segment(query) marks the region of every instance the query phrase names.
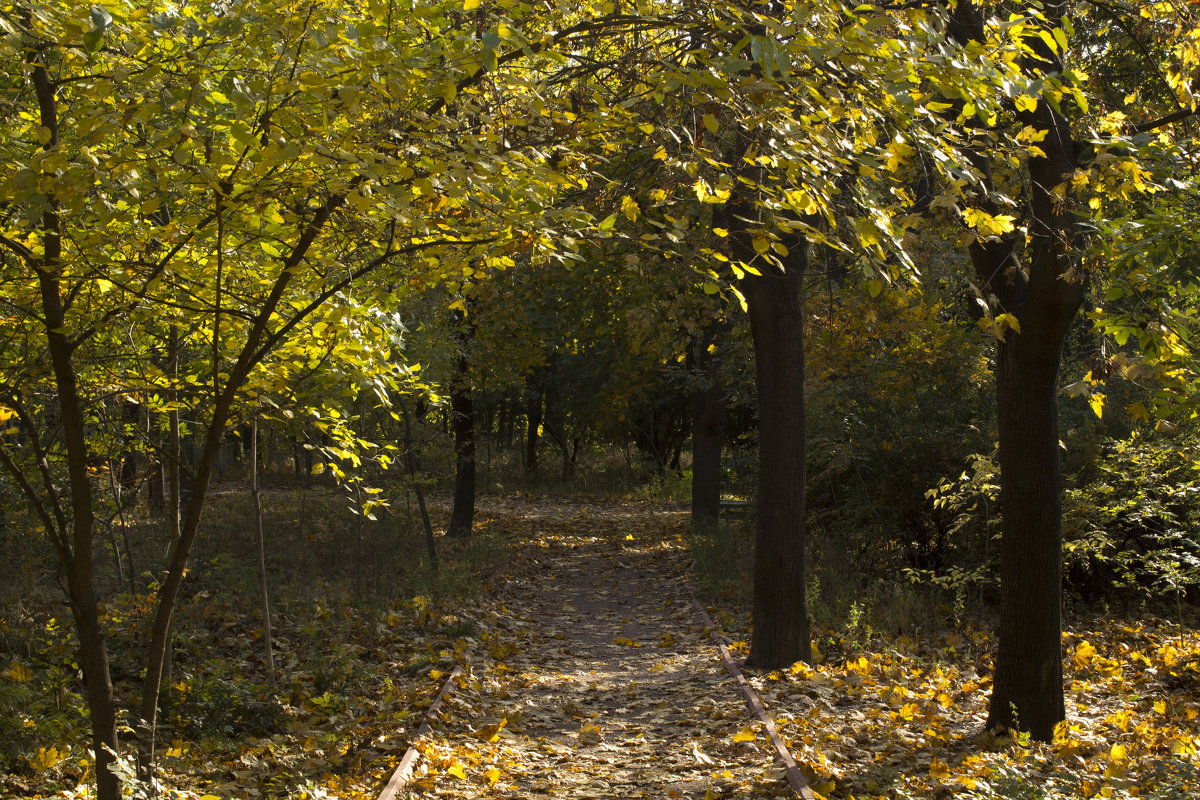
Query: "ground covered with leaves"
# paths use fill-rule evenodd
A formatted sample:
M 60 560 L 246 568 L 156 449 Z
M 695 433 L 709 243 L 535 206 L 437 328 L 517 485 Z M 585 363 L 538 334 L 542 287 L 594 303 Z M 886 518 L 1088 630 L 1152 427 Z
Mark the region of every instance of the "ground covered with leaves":
M 775 798 L 790 793 L 759 726 L 752 721 L 688 599 L 687 576 L 704 543 L 685 537 L 687 516 L 680 506 L 646 501 L 586 501 L 510 495 L 480 499 L 478 535 L 466 543 L 441 538 L 443 576 L 416 594 L 419 537 L 404 543 L 409 572 L 402 575 L 368 534 L 348 539 L 371 559 L 348 558 L 333 529 L 355 524 L 330 513 L 284 529 L 278 545 L 341 546 L 342 578 L 280 603 L 274 633 L 278 671 L 273 686 L 263 664 L 261 626 L 251 602 L 221 577 L 220 560 L 238 561 L 237 553 L 211 553 L 180 611 L 165 719 L 171 735 L 161 751 L 161 796 L 181 798 L 375 798 L 405 751 L 437 689 L 457 663 L 467 668 L 429 736 L 415 742 L 422 755 L 404 793 L 411 797 L 592 797 Z M 984 729 L 994 641 L 980 626 L 954 624 L 886 638 L 857 623 L 819 629 L 816 663 L 750 677 L 817 795 L 832 798 L 1187 798 L 1200 796 L 1200 635 L 1152 615 L 1110 615 L 1076 620 L 1066 635 L 1068 719 L 1051 745 Z M 36 588 L 39 575 L 17 571 L 0 622 L 0 796 L 83 798 L 91 791 L 79 678 L 67 618 Z M 115 594 L 105 602 L 118 690 L 131 700 L 152 596 Z M 708 603 L 738 653 L 745 654 L 746 616 L 735 594 L 718 581 Z M 355 598 L 346 586 L 379 586 Z M 276 510 L 285 521 L 296 509 L 285 503 Z
M 486 617 L 484 633 L 469 671 L 430 738 L 418 744 L 424 756 L 406 793 L 412 797 L 710 798 L 714 797 L 775 798 L 789 792 L 762 736 L 754 731 L 751 718 L 692 604 L 686 584 L 686 554 L 681 537 L 687 514 L 646 503 L 598 504 L 579 502 L 540 515 L 537 538 L 522 556 L 527 577 L 505 588 Z

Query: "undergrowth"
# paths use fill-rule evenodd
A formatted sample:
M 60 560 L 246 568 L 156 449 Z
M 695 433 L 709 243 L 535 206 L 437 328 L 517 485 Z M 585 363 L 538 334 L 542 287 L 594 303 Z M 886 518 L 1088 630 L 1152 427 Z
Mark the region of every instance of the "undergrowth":
M 160 717 L 160 763 L 164 785 L 222 796 L 243 796 L 248 788 L 267 796 L 281 796 L 334 770 L 370 776 L 367 789 L 388 767 L 381 762 L 420 714 L 477 624 L 462 612 L 500 579 L 519 531 L 480 513 L 475 535 L 466 539 L 437 538 L 441 568 L 435 571 L 428 560 L 420 527 L 406 515 L 402 496 L 395 510 L 375 523 L 347 512 L 345 496 L 330 488 L 275 488 L 264 493 L 276 675 L 268 674 L 258 602 L 250 507 L 243 490 L 217 487 L 178 607 Z M 91 779 L 87 719 L 70 618 L 44 564 L 48 563 L 38 537 L 23 535 L 10 513 L 1 546 L 7 555 L 0 608 L 0 796 L 84 796 Z M 140 517 L 102 555 L 103 617 L 122 727 L 129 727 L 128 709 L 136 707 L 161 554 L 161 533 L 152 519 Z M 447 514 L 444 504 L 433 498 L 435 526 Z M 135 555 L 131 573 L 126 541 Z

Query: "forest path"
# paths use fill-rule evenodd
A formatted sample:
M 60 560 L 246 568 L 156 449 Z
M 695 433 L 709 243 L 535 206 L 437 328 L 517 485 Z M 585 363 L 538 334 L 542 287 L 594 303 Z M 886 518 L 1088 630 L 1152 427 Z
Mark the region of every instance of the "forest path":
M 684 578 L 686 552 L 680 540 L 687 515 L 660 505 L 565 503 L 547 508 L 544 499 L 527 511 L 536 539 L 520 556 L 519 577 L 506 587 L 485 622 L 488 628 L 471 659 L 469 680 L 461 680 L 430 736 L 418 745 L 424 754 L 402 797 L 602 798 L 773 798 L 790 796 L 761 730 L 748 711 L 690 601 Z

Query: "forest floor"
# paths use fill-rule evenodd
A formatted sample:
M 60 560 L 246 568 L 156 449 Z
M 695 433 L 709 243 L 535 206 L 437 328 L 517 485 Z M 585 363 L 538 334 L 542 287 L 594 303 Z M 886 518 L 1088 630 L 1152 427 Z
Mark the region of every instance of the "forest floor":
M 180 609 L 158 796 L 178 800 L 281 798 L 300 800 L 374 800 L 411 742 L 422 751 L 407 797 L 772 798 L 791 795 L 761 727 L 750 717 L 691 603 L 686 581 L 703 562 L 727 573 L 724 584 L 703 573 L 710 608 L 737 655 L 745 656 L 749 628 L 742 573 L 746 538 L 735 525 L 721 526 L 717 547 L 688 536 L 684 507 L 656 501 L 568 499 L 507 493 L 481 497 L 476 535 L 466 542 L 439 537 L 443 569 L 424 585 L 418 533 L 356 527 L 358 518 L 335 513 L 336 493 L 278 491 L 268 495 L 276 592 L 281 596 L 273 639 L 279 671 L 273 686 L 266 678 L 258 616 L 247 597 L 244 498 L 231 493 L 212 508 L 211 553 L 198 555 L 196 575 Z M 1051 745 L 984 729 L 995 640 L 981 627 L 936 608 L 893 629 L 871 627 L 870 614 L 816 630 L 814 663 L 750 677 L 818 798 L 1191 798 L 1200 796 L 1200 637 L 1192 627 L 1140 612 L 1073 616 L 1064 637 L 1068 719 Z M 71 641 L 51 586 L 38 595 L 36 561 L 11 539 L 4 558 L 21 570 L 0 612 L 0 796 L 77 799 L 91 796 L 87 749 Z M 118 693 L 125 705 L 133 699 L 149 598 L 112 591 L 106 606 Z M 428 737 L 414 735 L 438 688 L 458 663 L 467 669 Z
M 407 791 L 413 797 L 710 798 L 714 797 L 771 798 L 788 796 L 789 790 L 763 736 L 754 732 L 753 721 L 691 601 L 686 584 L 687 555 L 680 538 L 687 514 L 637 505 L 579 503 L 560 506 L 539 521 L 539 538 L 521 554 L 523 577 L 502 590 L 464 686 L 452 696 L 447 714 L 420 748 L 424 756 Z
M 687 601 L 686 578 L 693 565 L 686 543 L 686 513 L 643 503 L 565 501 L 539 498 L 524 512 L 535 517 L 533 543 L 521 558 L 521 574 L 495 601 L 470 676 L 429 738 L 419 745 L 426 758 L 410 788 L 410 797 L 617 797 L 758 798 L 792 796 L 759 724 L 752 721 Z M 882 633 L 863 623 L 817 632 L 815 663 L 750 677 L 817 798 L 857 798 L 1192 798 L 1200 796 L 1200 635 L 1153 615 L 1133 612 L 1076 619 L 1064 635 L 1068 717 L 1052 744 L 985 728 L 994 643 L 991 633 L 947 614 L 943 626 Z M 748 614 L 727 596 L 715 610 L 735 653 L 747 653 Z

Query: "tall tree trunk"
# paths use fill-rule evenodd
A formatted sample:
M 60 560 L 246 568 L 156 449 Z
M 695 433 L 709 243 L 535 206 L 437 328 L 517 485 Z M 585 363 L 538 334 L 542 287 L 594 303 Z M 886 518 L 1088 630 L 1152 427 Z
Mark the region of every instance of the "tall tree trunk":
M 42 258 L 30 253 L 30 263 L 37 277 L 50 361 L 54 377 L 62 428 L 61 435 L 66 448 L 68 480 L 70 489 L 70 522 L 62 515 L 54 544 L 67 577 L 67 594 L 79 644 L 80 660 L 83 670 L 97 780 L 97 800 L 119 800 L 121 792 L 118 776 L 110 769 L 119 746 L 114 699 L 105 639 L 99 619 L 99 606 L 95 588 L 95 521 L 93 490 L 87 469 L 88 455 L 84 410 L 73 362 L 74 346 L 70 340 L 60 282 L 62 266 L 62 228 L 57 199 L 48 195 L 42 217 Z M 41 127 L 48 133 L 43 150 L 49 153 L 59 148 L 56 90 L 46 66 L 44 50 L 30 45 L 23 54 L 28 76 L 38 102 Z M 32 10 L 23 7 L 20 12 L 26 29 L 32 26 Z
M 257 414 L 250 424 L 250 487 L 256 523 L 257 578 L 259 583 L 260 605 L 263 621 L 264 654 L 267 666 L 269 682 L 272 687 L 276 685 L 276 673 L 272 639 L 271 611 L 266 567 L 264 523 L 259 480 L 258 454 L 259 428 Z
M 748 664 L 761 669 L 777 669 L 811 659 L 810 623 L 806 603 L 806 450 L 803 281 L 807 263 L 807 242 L 791 242 L 786 272 L 773 269 L 758 260 L 761 276 L 747 275 L 742 286 L 749 310 L 755 357 L 759 418 L 759 465 L 753 599 L 753 626 Z M 741 259 L 748 263 L 754 258 L 748 242 L 735 242 Z
M 1061 543 L 1061 498 L 1057 395 L 1058 355 L 1062 348 L 1049 341 L 1039 349 L 1010 331 L 1007 342 L 999 346 L 996 374 L 1001 478 L 1002 534 L 1000 553 L 1001 611 L 993 691 L 989 708 L 988 726 L 1019 727 L 1041 740 L 1050 740 L 1055 724 L 1065 719 L 1060 618 L 1062 570 Z
M 987 726 L 1018 728 L 1045 742 L 1052 738 L 1055 725 L 1065 718 L 1061 647 L 1062 524 L 1057 395 L 1057 381 L 1066 335 L 1083 299 L 1083 283 L 1073 266 L 1078 260 L 1073 241 L 1075 222 L 1067 202 L 1054 193 L 1078 165 L 1070 122 L 1042 97 L 1034 110 L 1018 114 L 1020 123 L 1048 133 L 1039 146 L 1044 154 L 1029 159 L 1028 204 L 1029 236 L 1022 264 L 1020 236 L 975 243 L 970 248 L 976 278 L 992 304 L 993 314 L 1007 313 L 1018 319 L 1019 329 L 1009 328 L 998 346 L 996 374 L 1002 519 L 1000 554 L 1001 601 L 998 648 Z M 960 0 L 954 10 L 950 34 L 961 44 L 984 41 L 983 16 L 970 0 Z M 1032 76 L 1061 74 L 1064 54 L 1035 39 L 1032 54 L 1022 66 Z M 1060 26 L 1065 5 L 1056 1 L 1045 8 L 1047 30 Z M 980 155 L 975 164 L 988 176 L 991 164 Z M 992 214 L 997 211 L 984 196 L 979 203 Z
M 404 435 L 405 463 L 410 476 L 416 497 L 425 535 L 426 546 L 432 569 L 436 572 L 439 570 L 439 560 L 432 526 L 425 499 L 424 490 L 420 479 L 418 462 L 416 458 L 412 428 L 411 417 L 407 404 L 402 395 L 398 399 L 402 415 Z

